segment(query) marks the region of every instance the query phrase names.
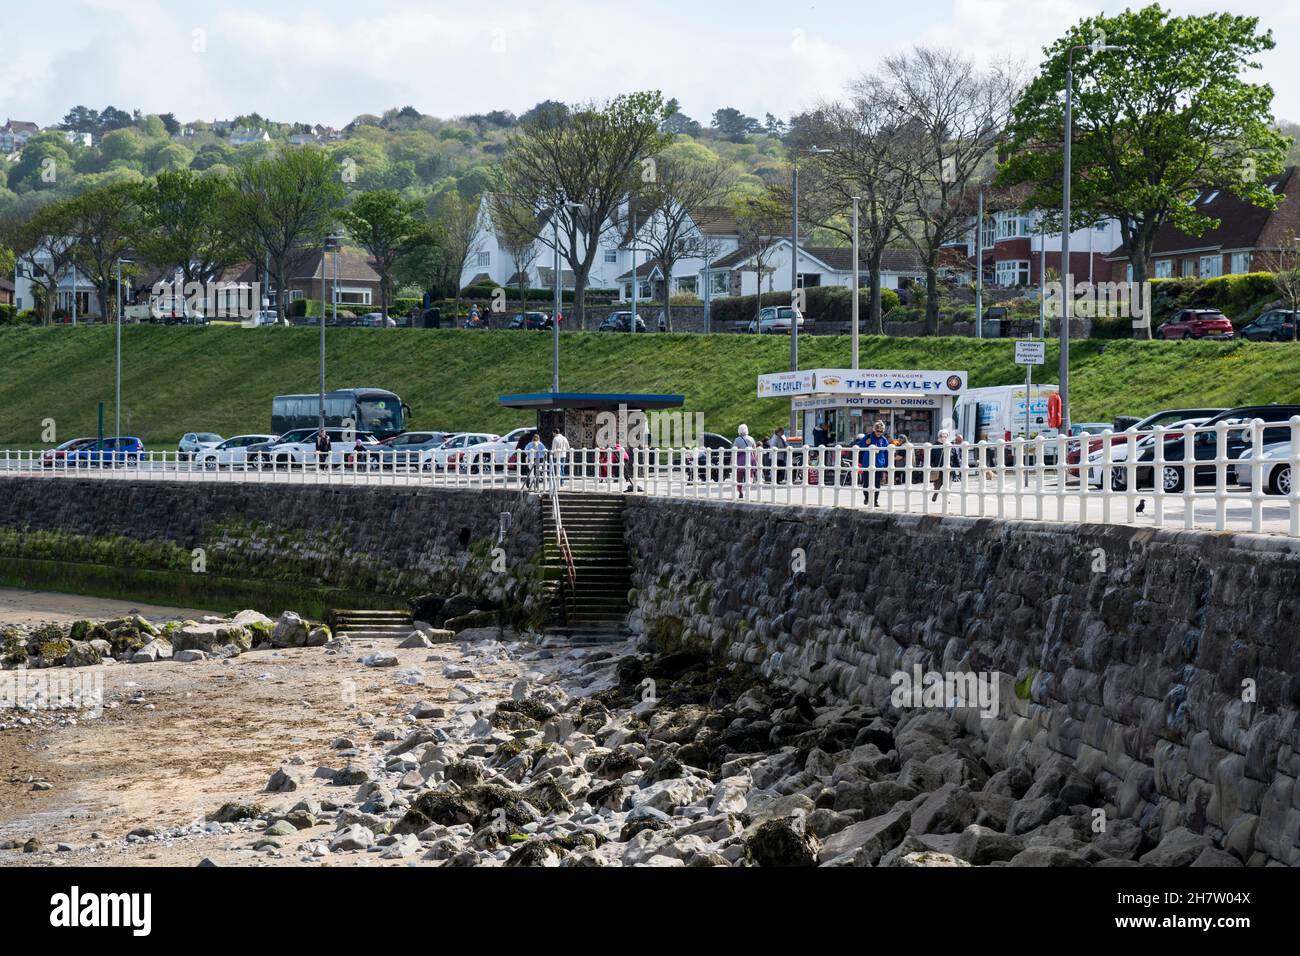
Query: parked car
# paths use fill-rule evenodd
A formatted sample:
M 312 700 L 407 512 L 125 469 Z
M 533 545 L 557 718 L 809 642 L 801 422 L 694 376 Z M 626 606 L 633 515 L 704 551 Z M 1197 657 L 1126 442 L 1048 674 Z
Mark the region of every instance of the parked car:
M 428 458 L 428 453 L 440 447 L 453 433 L 438 431 L 413 431 L 403 433 L 381 442 L 370 453 L 368 457 L 370 462 L 376 462 L 385 468 L 396 468 L 418 467 Z
M 527 426 L 512 430 L 504 436 L 493 440 L 475 444 L 464 454 L 464 460 L 470 471 L 476 472 L 482 469 L 500 470 L 506 467 L 509 462 L 511 454 L 515 452 L 520 439 L 536 430 L 534 426 Z
M 1200 421 L 1210 418 L 1225 410 L 1221 408 L 1199 409 L 1165 409 L 1141 419 L 1129 417 L 1119 417 L 1109 426 L 1112 430 L 1111 446 L 1127 445 L 1125 433 L 1130 427 L 1142 433 L 1152 431 L 1159 427 L 1181 427 L 1187 421 L 1193 419 Z M 1104 439 L 1095 432 L 1087 440 L 1086 452 L 1080 453 L 1080 442 L 1071 442 L 1067 460 L 1069 465 L 1078 465 L 1082 457 L 1091 460 L 1093 454 L 1102 450 Z M 1070 469 L 1070 477 L 1078 476 L 1078 469 Z
M 129 436 L 118 436 L 96 441 L 68 453 L 66 459 L 68 467 L 97 467 L 106 464 L 137 464 L 145 454 L 145 446 L 140 438 Z
M 791 334 L 792 326 L 797 322 L 798 327 L 801 332 L 804 326 L 804 318 L 800 312 L 792 306 L 774 306 L 762 308 L 756 317 L 752 319 L 747 330 L 751 334 Z
M 1227 340 L 1234 338 L 1234 331 L 1231 322 L 1221 311 L 1214 309 L 1186 309 L 1178 312 L 1156 330 L 1155 337 L 1163 340 L 1176 339 L 1192 339 L 1211 338 Z
M 550 330 L 553 325 L 551 318 L 542 312 L 515 313 L 507 328 L 513 329 Z
M 258 453 L 262 464 L 268 462 L 277 467 L 292 467 L 319 462 L 315 442 L 319 429 L 297 429 L 285 435 L 267 449 Z M 358 437 L 366 447 L 377 445 L 378 441 L 372 433 L 342 428 L 326 428 L 330 443 L 330 450 L 327 463 L 333 467 L 350 462 Z
M 1256 461 L 1260 462 L 1261 486 L 1266 494 L 1290 495 L 1292 490 L 1292 442 L 1288 439 L 1263 445 L 1257 460 L 1254 454 L 1255 448 L 1248 448 L 1229 469 L 1230 479 L 1237 484 L 1249 488 L 1253 487 Z
M 47 468 L 65 465 L 69 453 L 92 445 L 98 440 L 94 437 L 83 437 L 65 441 L 54 448 L 43 453 L 42 458 L 42 466 Z
M 1203 427 L 1209 429 L 1222 423 L 1228 426 L 1225 438 L 1225 455 L 1231 463 L 1237 460 L 1253 443 L 1252 423 L 1256 418 L 1265 422 L 1261 443 L 1266 445 L 1290 439 L 1290 417 L 1300 415 L 1300 405 L 1241 406 L 1224 412 L 1205 421 Z M 1203 463 L 1192 467 L 1194 485 L 1211 484 L 1217 479 L 1215 461 L 1219 453 L 1218 435 L 1211 431 L 1201 431 L 1194 436 L 1191 449 L 1187 449 L 1185 436 L 1165 435 L 1164 463 L 1160 479 L 1162 488 L 1169 493 L 1182 493 L 1185 483 L 1185 463 L 1192 460 Z M 1110 482 L 1113 490 L 1124 491 L 1127 485 L 1129 468 L 1126 460 L 1124 467 L 1112 467 Z M 1153 487 L 1154 466 L 1136 467 L 1136 488 Z M 1155 455 L 1155 442 L 1137 451 L 1137 462 L 1153 462 Z
M 1295 338 L 1296 320 L 1299 313 L 1291 310 L 1275 309 L 1263 314 L 1241 330 L 1242 337 L 1252 341 L 1291 341 Z
M 716 481 L 729 479 L 732 469 L 731 457 L 726 452 L 734 447 L 732 440 L 720 434 L 704 432 L 701 437 L 700 448 L 693 453 L 694 459 L 687 471 L 688 479 L 696 479 L 700 481 Z
M 500 440 L 500 436 L 488 433 L 457 433 L 448 438 L 441 446 L 429 452 L 421 467 L 424 471 L 465 470 L 467 454 L 479 445 Z
M 224 441 L 223 437 L 213 432 L 190 432 L 182 436 L 177 449 L 178 460 L 185 461 L 191 460 L 198 454 L 213 448 Z
M 286 318 L 281 320 L 277 312 L 269 309 L 262 309 L 253 314 L 249 319 L 244 321 L 243 325 L 247 327 L 264 327 L 289 326 L 293 324 Z
M 274 445 L 280 436 L 260 434 L 236 436 L 225 440 L 213 447 L 205 449 L 195 454 L 194 458 L 196 462 L 206 469 L 217 469 L 223 467 L 236 467 L 246 465 L 249 461 L 248 457 L 250 449 L 264 445 Z
M 1096 450 L 1091 452 L 1088 457 L 1088 481 L 1090 486 L 1101 488 L 1103 480 L 1104 443 L 1099 442 Z M 1129 439 L 1126 433 L 1112 436 L 1111 461 L 1112 465 L 1128 461 Z M 1178 437 L 1174 433 L 1183 429 L 1189 425 L 1195 428 L 1203 427 L 1211 416 L 1184 419 L 1171 422 L 1164 425 L 1167 430 L 1165 441 Z M 1139 450 L 1153 447 L 1155 436 L 1152 429 L 1142 433 L 1133 446 Z M 1070 475 L 1077 475 L 1079 470 L 1073 469 Z
M 271 449 L 281 443 L 297 443 L 305 441 L 314 441 L 318 428 L 295 428 L 264 442 L 251 444 L 245 450 L 246 459 L 251 466 L 259 468 L 272 466 Z
M 597 329 L 601 332 L 628 332 L 632 315 L 631 311 L 617 311 L 609 314 L 601 323 Z M 646 332 L 646 327 L 643 317 L 638 313 L 636 320 L 636 332 Z

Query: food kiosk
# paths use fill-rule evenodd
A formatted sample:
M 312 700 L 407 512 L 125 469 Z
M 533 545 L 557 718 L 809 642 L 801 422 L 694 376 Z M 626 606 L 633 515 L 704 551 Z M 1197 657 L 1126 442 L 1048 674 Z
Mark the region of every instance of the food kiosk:
M 504 407 L 535 410 L 537 430 L 549 448 L 552 435 L 561 431 L 574 449 L 597 448 L 602 414 L 616 416 L 618 434 L 625 435 L 635 431 L 634 423 L 637 414 L 681 407 L 684 403 L 684 395 L 675 394 L 544 392 L 501 396 L 498 403 Z
M 810 445 L 849 445 L 861 434 L 870 432 L 876 421 L 883 421 L 890 438 L 906 437 L 914 443 L 935 441 L 941 428 L 951 428 L 956 397 L 967 388 L 966 371 L 813 369 L 760 375 L 757 381 L 758 397 L 790 399 L 797 414 L 802 438 Z

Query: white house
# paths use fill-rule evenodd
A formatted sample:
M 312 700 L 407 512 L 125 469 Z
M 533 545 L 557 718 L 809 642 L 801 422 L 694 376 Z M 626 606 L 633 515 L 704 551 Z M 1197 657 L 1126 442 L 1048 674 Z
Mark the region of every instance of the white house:
M 739 227 L 730 213 L 720 209 L 707 209 L 693 215 L 688 211 L 679 235 L 687 252 L 673 264 L 669 293 L 690 293 L 704 297 L 703 274 L 705 267 L 735 252 L 739 244 Z M 664 235 L 666 217 L 657 211 L 643 226 L 638 226 L 635 244 L 629 235 L 624 241 L 627 269 L 616 278 L 622 301 L 628 301 L 632 298 L 633 254 L 635 248 L 637 286 L 636 294 L 639 299 L 658 299 L 662 297 L 664 278 L 661 268 L 653 260 L 653 253 L 646 249 L 647 238 Z
M 791 291 L 791 244 L 788 238 L 775 239 L 764 248 L 761 257 L 753 248 L 739 249 L 711 264 L 707 272 L 712 297 Z M 800 288 L 827 286 L 852 287 L 853 275 L 852 250 L 850 246 L 834 247 L 804 245 L 801 241 L 799 248 L 797 281 Z M 898 289 L 904 280 L 925 281 L 925 267 L 919 255 L 912 250 L 885 250 L 881 271 L 881 288 Z M 864 265 L 859 271 L 859 282 L 864 288 L 870 281 Z
M 99 318 L 99 305 L 94 286 L 86 274 L 68 265 L 59 276 L 54 305 L 55 310 L 72 311 L 75 297 L 75 313 L 78 317 Z M 21 257 L 15 265 L 14 305 L 20 312 L 36 307 L 36 287 L 43 287 L 45 283 L 37 283 L 33 276 L 33 265 Z M 50 267 L 51 257 L 46 247 L 34 252 L 35 268 L 44 270 Z
M 545 237 L 535 241 L 526 256 L 520 262 L 503 247 L 494 226 L 490 199 L 486 194 L 481 201 L 479 227 L 461 276 L 461 288 L 476 285 L 493 285 L 511 288 L 519 286 L 518 273 L 522 270 L 525 274 L 527 287 L 552 289 L 554 281 L 554 251 L 549 241 L 552 231 L 544 227 Z M 588 278 L 587 288 L 615 288 L 618 284 L 618 276 L 631 266 L 630 253 L 621 248 L 618 232 L 612 223 L 600 237 L 600 244 Z M 562 229 L 559 238 L 561 246 L 561 287 L 570 289 L 574 287 L 574 278 L 564 254 L 567 250 L 565 236 Z M 580 235 L 577 256 L 585 255 L 585 245 Z M 549 214 L 542 212 L 543 220 Z
M 231 133 L 230 138 L 230 145 L 237 147 L 262 142 L 269 142 L 271 138 L 269 133 L 265 129 L 255 128 L 241 128 Z

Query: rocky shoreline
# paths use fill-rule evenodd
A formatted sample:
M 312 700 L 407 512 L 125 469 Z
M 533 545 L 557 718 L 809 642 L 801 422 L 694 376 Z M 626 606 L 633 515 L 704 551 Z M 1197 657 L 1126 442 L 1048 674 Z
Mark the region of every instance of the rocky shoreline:
M 1252 862 L 1235 846 L 1216 847 L 1209 837 L 1177 827 L 1157 841 L 1123 818 L 1065 758 L 1019 763 L 994 772 L 981 755 L 986 743 L 945 710 L 921 708 L 890 712 L 793 693 L 736 664 L 720 664 L 704 652 L 649 653 L 632 646 L 550 649 L 524 639 L 500 641 L 485 631 L 449 632 L 421 624 L 401 646 L 422 649 L 452 685 L 445 702 L 419 701 L 397 720 L 357 712 L 354 732 L 331 741 L 329 762 L 314 766 L 290 754 L 270 776 L 264 793 L 212 808 L 205 819 L 177 829 L 136 828 L 121 838 L 126 846 L 152 847 L 212 837 L 233 837 L 250 862 L 346 865 L 376 861 L 424 865 L 588 866 L 1239 866 Z M 172 660 L 217 658 L 257 647 L 315 647 L 369 669 L 399 664 L 381 642 L 353 643 L 288 612 L 275 622 L 245 611 L 233 617 L 147 629 L 139 621 L 111 622 L 66 634 L 65 665 L 88 646 L 108 659 L 143 661 L 165 641 Z M 505 699 L 486 695 L 476 681 L 481 668 L 509 661 L 519 673 Z M 398 683 L 421 684 L 419 667 L 386 672 Z M 48 640 L 27 661 L 52 666 Z

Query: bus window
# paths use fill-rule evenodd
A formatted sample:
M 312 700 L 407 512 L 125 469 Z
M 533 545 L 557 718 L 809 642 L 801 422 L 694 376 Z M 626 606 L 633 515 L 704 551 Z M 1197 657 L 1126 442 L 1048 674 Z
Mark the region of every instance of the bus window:
M 357 401 L 358 425 L 361 429 L 387 435 L 402 432 L 402 411 L 399 399 L 394 397 L 374 396 L 362 398 Z

